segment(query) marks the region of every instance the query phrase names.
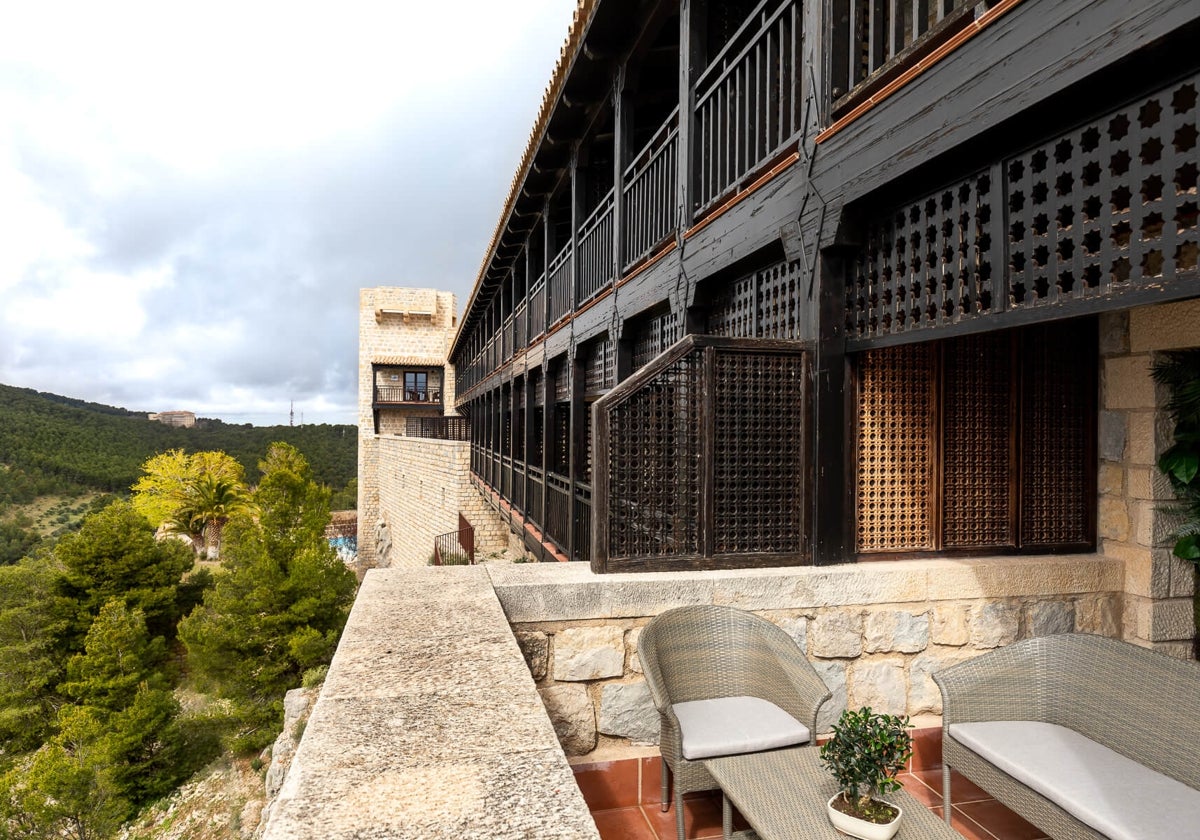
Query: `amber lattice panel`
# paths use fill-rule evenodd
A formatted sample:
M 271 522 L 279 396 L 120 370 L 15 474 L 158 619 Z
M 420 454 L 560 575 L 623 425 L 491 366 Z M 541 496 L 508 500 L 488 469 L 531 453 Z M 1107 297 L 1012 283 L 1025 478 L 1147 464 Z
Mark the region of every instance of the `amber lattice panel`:
M 927 550 L 933 548 L 932 523 L 934 440 L 932 424 L 934 404 L 934 348 L 928 344 L 900 346 L 862 353 L 857 368 L 859 390 L 857 452 L 856 544 L 859 551 Z
M 846 334 L 852 338 L 876 337 L 916 329 L 951 324 L 992 311 L 992 270 L 1000 264 L 991 230 L 996 188 L 989 172 L 985 171 L 901 207 L 868 226 L 866 247 L 853 267 L 846 298 Z
M 801 299 L 807 292 L 801 289 L 803 273 L 798 262 L 782 262 L 746 275 L 726 284 L 714 297 L 709 306 L 706 328 L 708 334 L 729 337 L 751 337 L 793 340 L 802 338 L 804 304 Z
M 634 396 L 611 409 L 608 458 L 610 511 L 609 554 L 613 557 L 664 557 L 699 554 L 701 420 L 701 358 L 698 352 L 686 355 L 658 374 Z
M 632 351 L 632 363 L 634 371 L 639 369 L 673 345 L 682 335 L 675 313 L 668 310 L 641 320 L 634 332 Z
M 1054 305 L 1062 300 L 1104 296 L 1157 283 L 1183 272 L 1196 272 L 1200 241 L 1197 226 L 1197 101 L 1200 76 L 1194 76 L 1010 160 L 1003 165 L 1007 184 L 1008 294 L 1011 308 Z
M 1012 344 L 1010 334 L 989 333 L 950 340 L 943 344 L 944 379 L 942 485 L 943 546 L 947 548 L 996 547 L 1015 544 L 1011 509 L 1013 471 L 1011 444 L 1013 416 L 1011 383 L 1012 371 Z
M 1096 341 L 1094 333 L 1052 326 L 1030 330 L 1024 335 L 1023 372 L 1023 409 L 1021 542 L 1025 546 L 1073 546 L 1090 544 L 1093 539 L 1089 501 L 1096 493 L 1088 465 L 1095 456 L 1094 432 L 1095 416 L 1091 407 L 1095 386 Z
M 805 379 L 802 356 L 774 354 L 718 351 L 715 358 L 715 386 L 714 497 L 715 501 L 714 552 L 720 554 L 756 552 L 801 553 L 804 549 L 804 415 Z

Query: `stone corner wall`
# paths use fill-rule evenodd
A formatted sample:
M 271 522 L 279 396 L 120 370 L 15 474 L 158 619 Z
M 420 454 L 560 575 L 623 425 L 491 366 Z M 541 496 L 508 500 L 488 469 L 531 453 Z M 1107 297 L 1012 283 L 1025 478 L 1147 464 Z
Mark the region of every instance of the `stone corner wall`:
M 938 670 L 1025 637 L 1076 631 L 1121 636 L 1121 564 L 1092 555 L 1065 555 L 1056 557 L 882 562 L 733 573 L 681 572 L 659 575 L 594 575 L 577 564 L 500 567 L 488 570 L 567 755 L 584 756 L 598 749 L 657 743 L 659 724 L 636 652 L 641 629 L 660 611 L 691 603 L 725 603 L 751 610 L 780 626 L 796 641 L 834 696 L 820 711 L 819 730 L 827 733 L 844 708 L 868 705 L 880 711 L 917 716 L 941 713 L 941 696 L 930 675 Z
M 1098 422 L 1099 458 L 1098 483 L 1098 542 L 1101 553 L 1122 562 L 1125 572 L 1124 639 L 1188 659 L 1192 654 L 1192 641 L 1195 631 L 1192 600 L 1196 574 L 1193 566 L 1172 556 L 1169 535 L 1173 526 L 1164 508 L 1172 498 L 1169 482 L 1156 468 L 1157 457 L 1172 443 L 1172 425 L 1164 406 L 1166 391 L 1154 382 L 1151 372 L 1157 352 L 1200 346 L 1200 299 L 1109 314 L 1101 317 L 1101 398 Z

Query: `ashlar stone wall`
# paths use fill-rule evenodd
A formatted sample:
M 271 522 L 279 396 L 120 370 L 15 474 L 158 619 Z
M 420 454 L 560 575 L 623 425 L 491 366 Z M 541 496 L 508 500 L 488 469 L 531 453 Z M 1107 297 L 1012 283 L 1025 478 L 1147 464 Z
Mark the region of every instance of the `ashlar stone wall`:
M 477 553 L 504 550 L 508 541 L 508 529 L 469 480 L 470 444 L 466 442 L 380 435 L 371 441 L 372 456 L 375 460 L 378 492 L 377 519 L 385 523 L 390 547 L 375 553 L 380 566 L 409 567 L 426 565 L 432 556 L 435 536 L 458 530 L 460 513 L 474 526 Z M 376 541 L 377 527 L 369 535 L 359 532 L 360 552 L 364 538 Z
M 639 633 L 653 616 L 669 608 L 694 603 L 725 603 L 751 610 L 778 624 L 794 638 L 834 694 L 823 708 L 818 727 L 826 732 L 847 705 L 916 716 L 941 714 L 941 696 L 930 676 L 934 671 L 1026 637 L 1076 631 L 1121 636 L 1123 568 L 1119 561 L 1092 554 L 1033 558 L 1015 557 L 883 562 L 735 572 L 680 572 L 665 574 L 594 575 L 580 563 L 490 567 L 494 585 L 566 752 L 574 757 L 657 742 L 659 725 L 637 655 Z
M 1157 458 L 1172 444 L 1172 422 L 1163 407 L 1167 399 L 1166 390 L 1154 382 L 1150 373 L 1157 353 L 1200 346 L 1200 299 L 1109 314 L 1101 319 L 1101 403 L 1099 415 L 1099 458 L 1098 547 L 1104 555 L 1121 561 L 1125 570 L 1123 634 L 1127 640 L 1185 658 L 1190 656 L 1194 625 L 1192 598 L 1196 573 L 1191 564 L 1172 556 L 1170 534 L 1174 527 L 1166 510 L 1172 496 L 1168 480 L 1156 469 Z

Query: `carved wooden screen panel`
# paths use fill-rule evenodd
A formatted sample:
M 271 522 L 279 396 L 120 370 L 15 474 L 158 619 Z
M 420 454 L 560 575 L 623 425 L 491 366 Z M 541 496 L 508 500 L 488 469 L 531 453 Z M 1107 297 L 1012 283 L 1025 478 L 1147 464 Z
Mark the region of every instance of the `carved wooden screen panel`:
M 757 273 L 758 285 L 757 305 L 758 315 L 757 337 L 776 339 L 799 339 L 801 331 L 801 308 L 799 288 L 802 274 L 800 264 L 798 261 L 790 263 L 780 263 Z
M 989 333 L 945 341 L 943 367 L 944 373 L 942 480 L 942 522 L 943 544 L 946 548 L 995 547 L 1015 544 L 1012 522 L 1012 486 L 1014 470 L 1011 440 L 1013 431 L 1012 342 L 1009 333 Z
M 893 347 L 864 353 L 859 357 L 858 376 L 856 539 L 858 551 L 896 551 L 933 549 L 932 507 L 934 488 L 934 348 L 928 344 Z
M 1028 330 L 1023 337 L 1023 406 L 1021 542 L 1027 546 L 1087 546 L 1093 539 L 1092 507 L 1089 501 L 1096 493 L 1091 465 L 1095 457 L 1095 415 L 1093 407 L 1095 390 L 1096 334 L 1084 324 L 1078 329 L 1064 329 L 1057 325 Z
M 571 398 L 571 384 L 570 379 L 571 375 L 570 368 L 565 359 L 561 357 L 553 366 L 554 397 L 556 402 L 569 402 Z
M 530 380 L 532 391 L 534 405 L 540 406 L 544 405 L 545 400 L 544 383 L 544 375 L 542 369 L 539 368 L 530 373 Z
M 755 313 L 757 286 L 757 273 L 752 273 L 726 284 L 717 294 L 711 302 L 708 311 L 706 323 L 706 333 L 725 337 L 746 338 L 755 337 Z
M 805 446 L 804 425 L 805 387 L 804 356 L 795 355 L 718 351 L 715 357 L 714 526 L 714 553 L 721 554 L 756 552 L 801 554 L 805 549 Z
M 663 557 L 699 554 L 701 418 L 701 358 L 698 352 L 684 356 L 654 377 L 635 397 L 614 407 L 610 414 L 610 446 L 608 460 L 610 498 L 609 554 L 614 557 Z
M 707 308 L 706 334 L 728 337 L 753 337 L 773 339 L 795 340 L 801 338 L 804 328 L 802 320 L 807 293 L 801 289 L 803 273 L 799 262 L 781 262 L 726 283 L 712 297 Z
M 1197 225 L 1197 98 L 1200 76 L 1194 76 L 1005 162 L 1008 199 L 1007 237 L 1010 256 L 1008 279 L 1009 307 L 1020 308 L 1053 305 L 1063 300 L 1105 296 L 1163 281 L 1181 272 L 1196 272 L 1200 241 Z
M 549 466 L 551 471 L 563 476 L 568 475 L 569 465 L 570 441 L 570 408 L 569 403 L 559 403 L 555 406 L 554 419 L 554 426 L 552 430 L 552 456 Z
M 634 371 L 640 368 L 673 345 L 681 336 L 677 316 L 672 312 L 664 309 L 661 313 L 644 318 L 638 325 L 634 333 L 632 352 L 632 364 Z
M 596 394 L 604 392 L 613 386 L 615 377 L 615 364 L 613 343 L 606 336 L 589 343 L 586 348 L 584 358 L 585 380 L 585 391 L 589 394 Z
M 922 328 L 943 326 L 990 312 L 994 303 L 991 292 L 992 270 L 1000 264 L 998 246 L 991 232 L 996 190 L 989 171 L 980 172 L 958 183 L 922 197 L 869 224 L 866 245 L 852 269 L 846 297 L 846 325 L 848 338 L 861 338 L 881 336 Z

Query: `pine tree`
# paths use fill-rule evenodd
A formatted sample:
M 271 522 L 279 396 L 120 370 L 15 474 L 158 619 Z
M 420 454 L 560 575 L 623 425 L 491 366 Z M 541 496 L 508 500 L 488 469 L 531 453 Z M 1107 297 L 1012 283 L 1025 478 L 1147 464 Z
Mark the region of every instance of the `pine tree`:
M 117 501 L 86 519 L 80 531 L 62 538 L 53 553 L 63 568 L 59 593 L 76 603 L 76 614 L 70 637 L 66 640 L 70 651 L 79 651 L 83 637 L 104 604 L 117 597 L 143 611 L 151 635 L 173 638 L 178 615 L 177 591 L 182 575 L 193 566 L 194 560 L 186 547 L 172 541 L 157 542 L 147 521 L 126 502 Z
M 254 731 L 242 744 L 248 746 L 267 743 L 278 728 L 284 692 L 299 684 L 303 671 L 330 661 L 356 589 L 355 577 L 340 561 L 323 534 L 329 518 L 329 491 L 313 482 L 303 456 L 287 444 L 274 444 L 262 466 L 264 475 L 254 499 L 260 511 L 259 521 L 239 516 L 228 525 L 222 559 L 224 570 L 199 607 L 180 623 L 179 637 L 187 644 L 190 665 L 220 693 L 239 706 L 247 732 Z

